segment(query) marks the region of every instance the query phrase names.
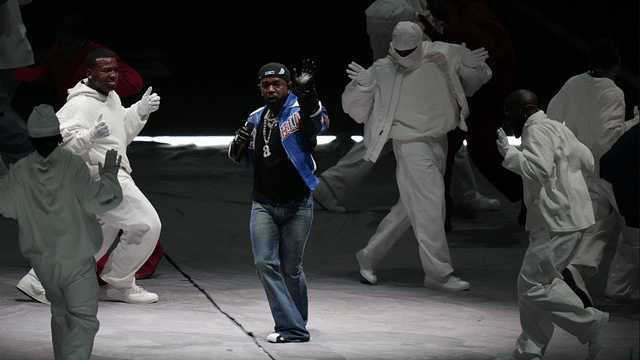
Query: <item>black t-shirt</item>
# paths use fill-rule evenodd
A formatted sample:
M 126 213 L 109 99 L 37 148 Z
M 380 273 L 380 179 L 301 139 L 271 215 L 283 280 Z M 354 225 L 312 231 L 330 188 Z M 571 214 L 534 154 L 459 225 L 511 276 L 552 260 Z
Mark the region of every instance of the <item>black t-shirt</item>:
M 252 195 L 252 200 L 262 204 L 277 205 L 281 205 L 298 199 L 307 195 L 311 192 L 288 156 L 281 142 L 279 127 L 275 126 L 271 131 L 271 135 L 269 139 L 269 147 L 270 155 L 265 158 L 264 147 L 265 143 L 264 139 L 268 137 L 270 129 L 267 127 L 267 136 L 263 136 L 265 128 L 265 120 L 263 119 L 257 129 L 255 145 L 255 158 L 254 185 Z

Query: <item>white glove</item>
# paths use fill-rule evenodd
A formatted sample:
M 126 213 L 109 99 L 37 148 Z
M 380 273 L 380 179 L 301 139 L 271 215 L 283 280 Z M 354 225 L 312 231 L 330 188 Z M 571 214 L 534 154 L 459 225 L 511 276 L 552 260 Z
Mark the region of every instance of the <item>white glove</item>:
M 346 71 L 350 79 L 356 81 L 360 85 L 364 87 L 368 87 L 373 83 L 374 79 L 373 72 L 365 68 L 354 62 L 352 62 L 348 65 L 348 69 Z
M 144 116 L 149 114 L 158 110 L 160 105 L 160 97 L 155 93 L 151 93 L 153 87 L 149 87 L 142 97 L 142 99 L 138 102 L 138 106 L 137 111 L 140 116 Z
M 507 154 L 509 148 L 513 146 L 509 144 L 508 138 L 506 134 L 502 128 L 498 128 L 500 129 L 497 129 L 497 134 L 498 138 L 496 141 L 497 146 L 500 153 L 503 157 Z
M 488 51 L 484 47 L 471 51 L 466 48 L 466 43 L 462 42 L 463 51 L 463 55 L 461 60 L 464 66 L 474 68 L 484 62 L 489 56 Z
M 108 126 L 106 122 L 102 119 L 103 114 L 100 114 L 95 123 L 95 125 L 91 132 L 94 138 L 102 138 L 106 137 L 110 135 L 110 131 Z

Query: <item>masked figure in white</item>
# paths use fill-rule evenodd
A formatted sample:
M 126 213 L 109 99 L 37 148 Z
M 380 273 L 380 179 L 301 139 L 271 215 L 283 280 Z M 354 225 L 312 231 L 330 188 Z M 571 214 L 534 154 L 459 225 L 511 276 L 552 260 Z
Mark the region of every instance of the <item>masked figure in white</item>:
M 372 284 L 377 284 L 376 265 L 405 231 L 412 227 L 419 245 L 419 252 L 425 274 L 424 285 L 429 288 L 451 291 L 467 290 L 471 284 L 452 275 L 453 268 L 444 229 L 445 209 L 443 176 L 447 149 L 447 132 L 459 126 L 466 131 L 465 118 L 468 114 L 467 98 L 491 78 L 491 71 L 484 62 L 488 55 L 482 48 L 471 52 L 463 46 L 437 42 L 422 41 L 422 30 L 415 22 L 399 22 L 394 29 L 388 57 L 377 60 L 368 70 L 355 63 L 350 63 L 347 73 L 352 80 L 347 86 L 342 97 L 343 109 L 357 122 L 365 124 L 364 143 L 367 149 L 363 159 L 376 162 L 386 141 L 391 139 L 397 163 L 396 176 L 401 198 L 383 220 L 365 248 L 356 254 L 363 277 Z

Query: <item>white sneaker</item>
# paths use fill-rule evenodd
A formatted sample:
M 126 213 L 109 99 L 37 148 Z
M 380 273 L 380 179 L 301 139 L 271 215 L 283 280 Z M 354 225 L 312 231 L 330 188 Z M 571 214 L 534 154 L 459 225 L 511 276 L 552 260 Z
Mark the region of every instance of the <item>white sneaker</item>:
M 470 283 L 451 275 L 449 275 L 441 279 L 435 279 L 425 276 L 424 282 L 424 286 L 427 288 L 444 291 L 459 291 L 466 290 L 470 288 Z
M 499 200 L 489 198 L 480 194 L 476 190 L 474 196 L 470 197 L 464 199 L 460 205 L 460 208 L 466 211 L 471 212 L 481 212 L 494 211 L 499 210 L 500 204 Z
M 373 266 L 372 262 L 365 259 L 364 250 L 361 250 L 356 253 L 356 257 L 360 268 L 360 273 L 367 281 L 373 285 L 377 285 L 377 277 L 373 270 Z
M 19 282 L 16 286 L 17 289 L 32 299 L 39 302 L 48 305 L 52 305 L 46 298 L 45 290 L 41 284 L 35 273 L 32 268 Z
M 288 343 L 289 341 L 284 338 L 281 334 L 275 332 L 270 334 L 267 337 L 267 341 L 273 343 Z
M 130 287 L 126 288 L 116 288 L 115 286 L 108 284 L 105 289 L 104 294 L 100 294 L 99 299 L 107 301 L 118 301 L 130 303 L 153 303 L 158 301 L 158 297 L 157 294 L 149 292 L 141 287 L 134 284 Z

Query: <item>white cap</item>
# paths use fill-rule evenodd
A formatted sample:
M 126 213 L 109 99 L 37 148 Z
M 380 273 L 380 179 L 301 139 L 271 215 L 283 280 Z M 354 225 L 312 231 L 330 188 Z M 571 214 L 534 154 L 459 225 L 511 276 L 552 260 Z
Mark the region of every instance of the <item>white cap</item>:
M 40 138 L 54 136 L 60 134 L 60 124 L 52 106 L 45 104 L 41 104 L 34 108 L 28 119 L 27 125 L 29 136 L 33 138 Z
M 415 23 L 407 21 L 402 21 L 397 24 L 394 28 L 392 35 L 392 47 L 397 50 L 408 50 L 413 49 L 421 45 L 422 41 L 422 31 L 419 25 Z

